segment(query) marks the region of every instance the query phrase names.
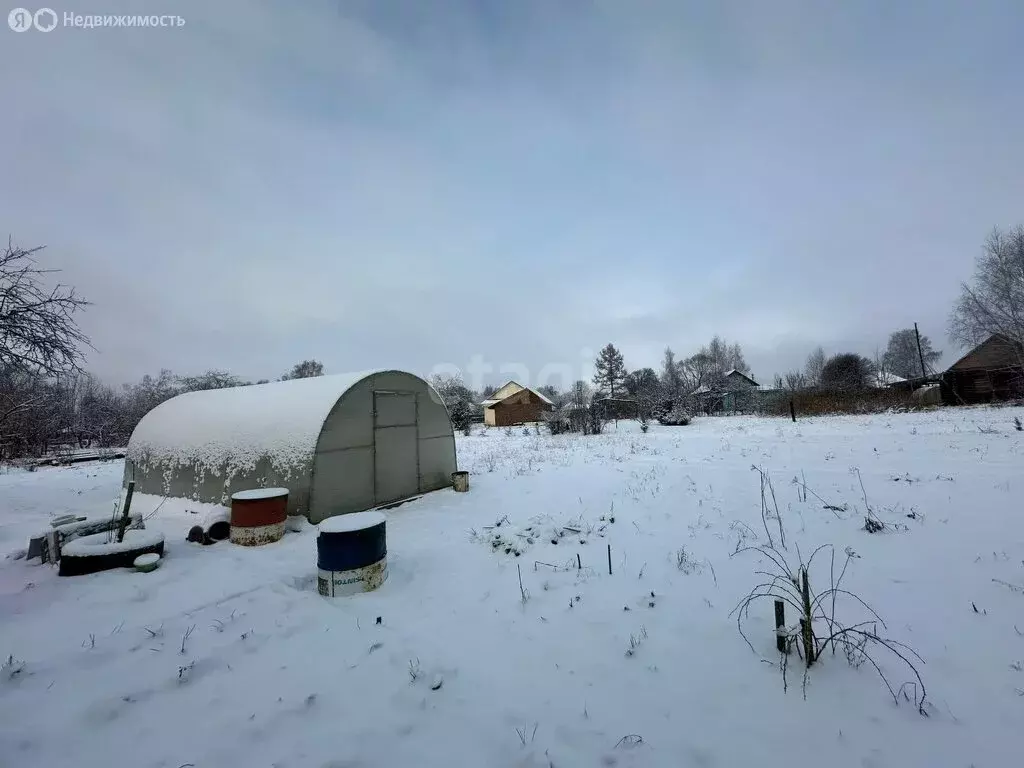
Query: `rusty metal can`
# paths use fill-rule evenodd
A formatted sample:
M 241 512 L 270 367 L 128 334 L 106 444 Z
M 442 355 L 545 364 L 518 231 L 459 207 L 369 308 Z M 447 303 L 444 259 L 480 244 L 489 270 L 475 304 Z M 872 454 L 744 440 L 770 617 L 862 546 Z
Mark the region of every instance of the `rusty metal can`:
M 284 536 L 287 513 L 288 490 L 284 488 L 261 488 L 236 492 L 231 498 L 230 540 L 234 543 L 245 546 L 256 546 L 279 541 Z

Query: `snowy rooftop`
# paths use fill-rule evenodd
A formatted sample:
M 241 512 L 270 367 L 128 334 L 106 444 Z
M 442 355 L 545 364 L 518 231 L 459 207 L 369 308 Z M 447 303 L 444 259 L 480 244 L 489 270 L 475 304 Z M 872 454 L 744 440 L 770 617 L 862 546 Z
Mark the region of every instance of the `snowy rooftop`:
M 128 458 L 135 461 L 146 458 L 187 463 L 193 461 L 213 467 L 221 465 L 225 459 L 240 465 L 252 465 L 263 456 L 269 456 L 279 466 L 293 466 L 312 457 L 325 417 L 344 393 L 361 380 L 381 371 L 371 371 L 290 380 L 265 384 L 186 393 L 162 403 L 145 416 L 132 434 L 127 451 Z
M 875 376 L 875 382 L 877 387 L 883 387 L 907 381 L 908 380 L 904 378 L 889 372 L 878 372 Z
M 731 369 L 724 374 L 725 377 L 738 376 L 756 385 L 758 383 L 749 375 L 743 373 L 735 369 Z
M 499 391 L 510 384 L 515 384 L 521 388 L 511 393 L 504 398 L 496 399 L 490 398 L 483 400 L 480 404 L 484 407 L 488 407 L 496 404 L 524 390 L 531 392 L 548 405 L 555 405 L 550 399 L 535 389 L 521 385 L 514 381 L 510 381 L 496 391 Z
M 540 392 L 532 388 L 528 388 L 532 392 L 540 398 L 544 402 L 550 405 L 554 405 L 553 401 L 551 400 Z

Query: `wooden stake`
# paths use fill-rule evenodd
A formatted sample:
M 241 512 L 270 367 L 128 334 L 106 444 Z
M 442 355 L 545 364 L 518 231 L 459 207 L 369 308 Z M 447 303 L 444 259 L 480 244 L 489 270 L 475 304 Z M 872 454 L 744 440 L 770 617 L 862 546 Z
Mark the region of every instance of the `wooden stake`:
M 804 617 L 800 620 L 806 659 L 806 663 L 808 667 L 812 665 L 816 659 L 815 653 L 813 627 L 811 623 L 811 605 L 808 574 L 806 567 L 801 569 L 801 593 L 803 604 L 803 609 Z
M 917 323 L 915 321 L 914 327 L 921 368 L 923 378 L 927 378 L 927 373 L 925 365 Z
M 791 418 L 794 423 L 796 422 L 794 400 L 791 398 L 789 403 L 790 407 Z
M 774 600 L 775 615 L 776 637 L 777 648 L 780 652 L 785 653 L 787 649 L 786 637 L 780 631 L 785 625 L 785 603 L 781 600 Z
M 612 565 L 611 548 L 610 544 L 607 545 L 608 565 L 608 570 L 610 576 L 613 572 L 612 569 Z
M 577 558 L 578 570 L 581 570 L 581 558 L 579 553 L 577 553 Z
M 124 507 L 122 511 L 122 515 L 117 534 L 117 542 L 122 543 L 129 518 L 129 512 L 135 486 L 135 480 L 129 481 L 126 494 Z

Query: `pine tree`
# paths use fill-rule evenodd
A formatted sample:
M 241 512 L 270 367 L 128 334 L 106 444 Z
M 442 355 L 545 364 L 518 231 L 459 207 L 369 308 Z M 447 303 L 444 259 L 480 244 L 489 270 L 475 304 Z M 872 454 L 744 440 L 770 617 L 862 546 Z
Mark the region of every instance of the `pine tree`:
M 622 355 L 613 344 L 609 343 L 601 351 L 595 362 L 595 373 L 593 381 L 598 388 L 613 398 L 624 388 L 624 384 L 627 373 Z

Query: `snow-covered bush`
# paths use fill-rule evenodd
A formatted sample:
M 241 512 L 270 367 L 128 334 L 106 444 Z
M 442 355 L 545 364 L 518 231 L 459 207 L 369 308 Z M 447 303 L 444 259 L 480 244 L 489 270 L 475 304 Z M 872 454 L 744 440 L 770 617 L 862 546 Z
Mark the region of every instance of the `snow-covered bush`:
M 564 408 L 556 408 L 542 413 L 542 419 L 550 434 L 555 435 L 561 434 L 570 431 L 570 422 L 567 414 Z
M 669 410 L 659 415 L 658 420 L 661 425 L 670 426 L 685 426 L 691 423 L 691 416 L 682 404 L 674 404 Z

